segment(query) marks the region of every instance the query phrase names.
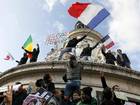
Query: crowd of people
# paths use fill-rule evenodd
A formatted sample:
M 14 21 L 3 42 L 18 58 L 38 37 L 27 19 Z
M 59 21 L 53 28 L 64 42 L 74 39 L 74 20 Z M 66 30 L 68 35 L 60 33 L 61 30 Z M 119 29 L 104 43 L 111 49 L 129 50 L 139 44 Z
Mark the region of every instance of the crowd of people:
M 128 68 L 131 68 L 131 63 L 128 57 L 124 52 L 123 54 L 121 49 L 117 49 L 116 56 L 115 56 L 111 50 L 106 51 L 106 49 L 102 44 L 102 47 L 100 48 L 103 55 L 105 59 L 105 61 L 107 64 L 111 64 L 120 66 Z M 72 54 L 75 56 L 76 56 L 76 48 L 77 44 L 83 40 L 88 36 L 86 35 L 85 35 L 80 38 L 75 37 L 70 39 L 66 45 L 62 50 L 61 48 L 60 54 L 58 58 L 58 60 L 62 60 L 63 56 L 65 53 Z M 18 64 L 19 65 L 26 64 L 29 58 L 30 60 L 30 62 L 36 62 L 38 58 L 38 56 L 40 52 L 39 44 L 37 44 L 37 48 L 34 48 L 32 52 L 31 52 L 27 50 L 22 47 L 22 49 L 26 52 L 22 55 L 24 56 L 20 59 L 20 61 L 15 60 Z M 89 43 L 88 45 L 88 42 L 86 47 L 82 49 L 80 56 L 80 60 L 85 61 L 92 61 L 91 56 L 92 56 L 92 52 L 98 45 L 102 43 L 101 39 L 100 41 L 95 44 L 95 45 L 91 47 Z M 54 52 L 54 49 L 51 49 L 51 52 Z
M 85 35 L 80 38 L 79 39 L 75 37 L 70 40 L 69 41 L 65 48 L 62 49 L 59 56 L 58 60 L 61 60 L 64 54 L 65 53 L 69 53 L 69 59 L 67 62 L 66 71 L 62 78 L 66 84 L 64 90 L 56 89 L 54 82 L 53 84 L 52 76 L 48 73 L 43 76 L 44 77 L 37 80 L 36 80 L 35 84 L 36 88 L 36 92 L 28 91 L 27 89 L 23 88 L 23 84 L 19 82 L 18 82 L 11 87 L 8 87 L 8 91 L 7 92 L 2 94 L 0 98 L 1 105 L 98 105 L 124 105 L 125 101 L 116 97 L 115 91 L 120 91 L 119 85 L 115 85 L 111 88 L 107 85 L 104 74 L 105 73 L 101 72 L 101 81 L 103 89 L 102 96 L 102 100 L 99 102 L 97 102 L 97 98 L 92 96 L 92 90 L 95 88 L 88 87 L 80 88 L 81 84 L 81 78 L 82 80 L 81 73 L 82 69 L 83 71 L 83 66 L 80 61 L 79 63 L 77 60 L 75 49 L 76 45 L 84 39 L 88 35 Z M 104 46 L 101 46 L 101 51 L 104 57 L 107 64 L 111 64 L 114 65 L 116 64 L 123 67 L 131 68 L 130 64 L 131 64 L 129 59 L 125 53 L 122 53 L 122 50 L 120 49 L 117 50 L 117 56 L 113 56 L 115 55 L 109 49 L 106 53 L 106 50 Z M 23 48 L 25 52 L 20 60 L 21 61 L 15 61 L 20 65 L 25 64 L 29 58 L 31 63 L 32 62 L 36 62 L 40 51 L 39 48 L 39 44 L 37 44 L 37 48 L 34 48 L 32 52 L 30 52 Z M 80 55 L 80 59 L 87 61 L 91 61 L 92 50 L 93 50 L 102 42 L 100 41 L 91 47 L 89 43 L 85 48 L 84 47 Z M 71 53 L 68 52 L 73 52 Z
M 0 105 L 124 105 L 125 101 L 125 100 L 120 99 L 115 95 L 115 91 L 120 91 L 120 89 L 118 85 L 115 85 L 111 88 L 107 85 L 105 77 L 103 72 L 100 73 L 101 78 L 101 82 L 103 89 L 102 96 L 102 100 L 99 102 L 97 102 L 97 98 L 92 96 L 92 91 L 94 88 L 87 86 L 89 87 L 80 88 L 81 84 L 82 77 L 81 76 L 81 71 L 83 70 L 83 66 L 80 61 L 79 63 L 74 55 L 71 55 L 68 62 L 67 61 L 66 71 L 62 77 L 62 78 L 66 84 L 64 89 L 58 89 L 55 87 L 55 83 L 53 83 L 52 75 L 48 73 L 47 73 L 42 77 L 44 78 L 37 79 L 35 83 L 36 89 L 36 91 L 32 92 L 33 91 L 28 91 L 28 88 L 23 88 L 23 84 L 22 84 L 19 82 L 18 82 L 10 88 L 8 86 L 8 91 L 5 93 L 3 93 L 3 97 L 0 98 L 1 103 Z
M 123 54 L 121 49 L 117 49 L 117 57 L 115 57 L 111 51 L 112 50 L 108 50 L 108 52 L 105 52 L 105 48 L 103 46 L 102 49 L 102 53 L 104 56 L 106 60 L 107 65 L 108 64 L 112 64 L 115 65 L 115 61 L 116 62 L 118 66 L 127 67 L 127 68 L 131 68 L 130 65 L 131 64 L 129 59 L 125 53 L 124 52 Z
M 116 65 L 128 68 L 131 68 L 131 63 L 128 57 L 125 53 L 124 52 L 123 54 L 121 49 L 117 49 L 117 54 L 116 58 L 115 55 L 110 51 L 112 50 L 108 50 L 106 53 L 106 49 L 103 45 L 101 48 L 101 51 L 104 56 L 105 60 L 107 64 L 111 64 L 115 65 L 116 63 Z M 65 48 L 62 49 L 60 54 L 59 59 L 60 61 L 62 58 L 63 54 L 67 52 L 67 53 L 72 52 L 74 56 L 75 55 L 76 57 L 76 51 L 75 53 L 76 46 L 79 42 L 83 40 L 87 35 L 85 35 L 79 39 L 75 37 L 70 40 L 69 41 Z M 91 48 L 90 44 L 86 44 L 88 45 L 84 48 L 83 49 L 80 55 L 80 59 L 86 61 L 91 61 L 91 58 L 92 50 L 96 48 L 101 42 L 100 40 L 99 42 L 98 42 L 93 46 Z

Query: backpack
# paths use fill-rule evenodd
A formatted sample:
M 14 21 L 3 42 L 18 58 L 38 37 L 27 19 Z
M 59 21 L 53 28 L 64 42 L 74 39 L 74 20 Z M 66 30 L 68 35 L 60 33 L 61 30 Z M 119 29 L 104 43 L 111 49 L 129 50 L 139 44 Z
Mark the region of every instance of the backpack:
M 44 88 L 40 88 L 35 94 L 29 94 L 23 102 L 23 104 L 21 105 L 58 105 L 57 102 L 53 96 L 53 94 L 45 89 Z

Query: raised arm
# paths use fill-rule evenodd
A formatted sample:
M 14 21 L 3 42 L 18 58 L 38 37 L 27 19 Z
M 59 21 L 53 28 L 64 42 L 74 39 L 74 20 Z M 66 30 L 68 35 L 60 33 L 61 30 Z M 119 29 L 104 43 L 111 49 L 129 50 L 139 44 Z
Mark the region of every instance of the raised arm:
M 79 39 L 77 39 L 78 41 L 79 42 L 83 40 L 87 35 L 85 35 Z
M 106 87 L 108 87 L 105 79 L 104 74 L 103 72 L 100 72 L 101 78 L 102 86 L 105 90 Z
M 102 45 L 101 51 L 104 56 L 106 56 L 105 49 L 104 45 L 103 47 Z
M 29 51 L 25 49 L 24 48 L 24 47 L 21 48 L 27 53 L 31 53 L 29 54 L 33 53 Z
M 99 42 L 97 43 L 95 43 L 97 44 L 93 46 L 92 49 L 94 49 L 98 46 Z
M 17 60 L 15 61 L 19 64 L 21 62 Z
M 40 51 L 39 44 L 37 44 L 37 51 L 39 54 Z

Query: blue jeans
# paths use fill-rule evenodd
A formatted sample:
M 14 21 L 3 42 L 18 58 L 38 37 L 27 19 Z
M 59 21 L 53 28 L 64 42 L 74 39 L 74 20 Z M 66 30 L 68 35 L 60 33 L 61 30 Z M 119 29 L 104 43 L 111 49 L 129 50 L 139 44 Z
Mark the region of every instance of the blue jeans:
M 66 85 L 65 89 L 64 90 L 64 96 L 68 96 L 72 95 L 72 92 L 76 90 L 79 90 L 80 88 L 80 82 L 81 84 L 80 80 L 69 80 Z
M 61 60 L 64 53 L 68 52 L 72 52 L 72 53 L 75 57 L 76 55 L 75 47 L 67 47 L 63 49 L 62 49 L 59 57 L 58 60 Z
M 62 49 L 59 57 L 58 60 L 61 60 L 64 53 L 69 52 L 71 52 L 72 48 L 73 47 L 67 47 L 63 49 Z

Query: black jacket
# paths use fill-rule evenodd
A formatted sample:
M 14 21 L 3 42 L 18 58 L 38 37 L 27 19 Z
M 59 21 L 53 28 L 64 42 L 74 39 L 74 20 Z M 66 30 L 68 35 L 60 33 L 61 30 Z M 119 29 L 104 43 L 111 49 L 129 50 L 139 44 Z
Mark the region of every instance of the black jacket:
M 19 64 L 18 65 L 26 64 L 27 60 L 28 60 L 28 56 L 24 56 L 19 60 L 21 61 L 15 61 Z
M 69 41 L 66 47 L 76 47 L 76 45 L 86 37 L 86 35 L 81 38 L 80 39 L 74 38 Z
M 99 43 L 98 42 L 95 46 L 91 47 L 87 47 L 83 49 L 80 55 L 80 57 L 87 56 L 91 56 L 92 50 L 96 48 Z
M 119 55 L 117 55 L 117 64 L 120 66 L 124 67 L 125 65 L 125 63 L 130 63 L 130 61 L 126 54 L 124 52 L 122 55 L 123 62 L 121 59 Z
M 32 52 L 32 59 L 31 57 L 30 62 L 36 62 L 40 51 L 39 46 L 38 47 L 35 51 Z
M 102 48 L 102 53 L 104 56 L 106 60 L 107 65 L 108 64 L 111 64 L 115 65 L 116 58 L 115 57 L 112 53 L 107 53 L 109 52 L 105 53 Z
M 22 104 L 24 100 L 27 96 L 27 92 L 28 91 L 24 90 L 20 92 L 13 92 L 13 94 L 12 105 L 22 105 Z
M 45 81 L 46 85 L 44 88 L 49 91 L 53 93 L 55 92 L 55 84 L 52 82 L 46 82 Z

